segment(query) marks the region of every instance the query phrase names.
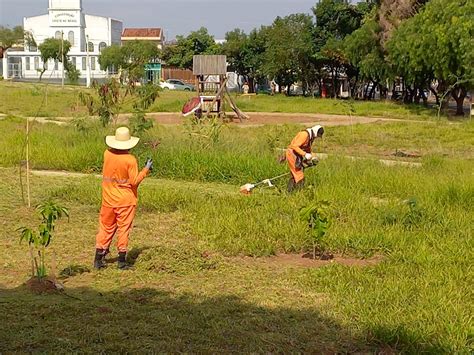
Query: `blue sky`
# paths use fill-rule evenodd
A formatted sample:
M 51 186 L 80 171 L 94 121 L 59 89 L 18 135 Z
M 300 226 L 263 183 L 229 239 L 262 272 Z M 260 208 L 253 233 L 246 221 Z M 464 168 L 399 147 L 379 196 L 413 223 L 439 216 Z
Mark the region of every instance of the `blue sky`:
M 170 39 L 180 34 L 186 34 L 203 26 L 217 39 L 223 39 L 225 33 L 235 28 L 241 28 L 247 32 L 252 29 L 261 25 L 271 24 L 275 16 L 285 16 L 292 13 L 311 13 L 311 8 L 316 4 L 317 0 L 83 0 L 84 11 L 89 14 L 113 17 L 123 21 L 125 27 L 160 27 L 164 29 L 166 37 Z M 22 18 L 47 13 L 48 0 L 0 0 L 0 24 L 6 26 L 13 26 L 22 24 Z

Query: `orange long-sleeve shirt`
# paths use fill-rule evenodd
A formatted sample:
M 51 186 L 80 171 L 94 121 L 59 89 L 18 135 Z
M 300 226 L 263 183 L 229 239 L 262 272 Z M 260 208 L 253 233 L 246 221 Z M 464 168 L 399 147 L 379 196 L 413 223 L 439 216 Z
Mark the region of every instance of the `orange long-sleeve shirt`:
M 304 156 L 306 152 L 307 153 L 311 153 L 311 144 L 309 134 L 305 129 L 304 131 L 300 131 L 296 136 L 291 142 L 288 148 L 293 150 L 296 153 L 301 156 Z
M 118 207 L 133 206 L 137 204 L 137 194 L 138 186 L 148 173 L 148 169 L 145 168 L 139 172 L 136 158 L 127 151 L 111 150 L 106 150 L 104 153 L 103 178 L 102 185 L 102 205 L 108 207 Z

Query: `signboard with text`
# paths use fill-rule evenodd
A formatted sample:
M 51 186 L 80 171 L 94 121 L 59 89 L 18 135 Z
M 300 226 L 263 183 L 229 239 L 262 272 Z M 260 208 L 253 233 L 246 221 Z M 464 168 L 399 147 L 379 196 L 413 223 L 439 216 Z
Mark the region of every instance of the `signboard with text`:
M 80 12 L 76 11 L 59 10 L 57 11 L 50 11 L 49 18 L 50 26 L 54 27 L 55 26 L 63 27 L 66 26 L 79 26 L 81 22 L 80 19 Z

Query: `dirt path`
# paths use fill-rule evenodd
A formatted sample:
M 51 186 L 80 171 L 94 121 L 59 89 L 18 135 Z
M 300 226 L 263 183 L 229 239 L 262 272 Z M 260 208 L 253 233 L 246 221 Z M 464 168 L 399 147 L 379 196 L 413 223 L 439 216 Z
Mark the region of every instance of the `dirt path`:
M 392 122 L 415 123 L 432 124 L 436 123 L 435 121 L 421 120 L 410 120 L 378 117 L 358 116 L 354 116 L 350 117 L 346 115 L 317 114 L 297 113 L 282 113 L 260 112 L 248 112 L 250 119 L 245 120 L 241 123 L 235 116 L 229 116 L 231 120 L 230 124 L 244 128 L 262 126 L 266 124 L 280 125 L 285 124 L 304 124 L 309 125 L 320 124 L 324 126 L 345 126 L 359 124 L 371 124 L 381 122 Z M 184 120 L 180 113 L 174 113 L 160 112 L 158 113 L 148 113 L 147 117 L 153 118 L 158 123 L 164 125 L 178 125 L 183 124 Z M 60 125 L 65 125 L 70 123 L 75 118 L 71 117 L 39 117 L 37 118 L 29 117 L 30 122 L 34 120 L 40 123 L 52 123 Z M 130 118 L 132 114 L 125 113 L 119 115 L 118 122 L 122 123 L 126 122 Z
M 240 126 L 259 126 L 267 124 L 319 124 L 327 126 L 343 126 L 357 124 L 367 124 L 381 122 L 434 123 L 434 121 L 410 120 L 384 118 L 380 117 L 356 116 L 350 117 L 346 115 L 316 114 L 299 113 L 259 112 L 246 112 L 251 118 L 240 123 L 236 116 L 228 116 L 232 119 L 231 123 Z M 164 124 L 183 124 L 183 116 L 179 113 L 150 113 L 146 116 L 154 118 L 157 123 Z M 128 118 L 130 114 L 122 114 L 120 118 Z

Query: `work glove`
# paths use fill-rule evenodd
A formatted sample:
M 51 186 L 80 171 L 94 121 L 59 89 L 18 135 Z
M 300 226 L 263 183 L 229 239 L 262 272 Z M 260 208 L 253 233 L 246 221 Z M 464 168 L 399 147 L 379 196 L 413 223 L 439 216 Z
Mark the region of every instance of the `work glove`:
M 148 170 L 152 170 L 153 168 L 153 160 L 150 158 L 148 158 L 145 166 Z
M 310 161 L 314 158 L 313 157 L 311 153 L 306 153 L 304 156 L 305 160 Z

